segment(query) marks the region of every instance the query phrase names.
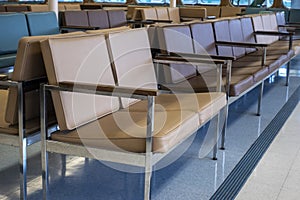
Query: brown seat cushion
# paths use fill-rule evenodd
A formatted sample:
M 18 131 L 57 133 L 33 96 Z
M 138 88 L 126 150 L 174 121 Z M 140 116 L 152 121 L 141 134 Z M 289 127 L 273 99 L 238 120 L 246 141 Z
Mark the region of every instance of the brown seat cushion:
M 226 105 L 226 98 L 225 93 L 213 92 L 209 93 L 205 93 L 185 94 L 164 94 L 160 95 L 155 98 L 155 110 L 158 111 L 191 111 L 195 112 L 199 114 L 199 119 L 200 125 L 204 123 L 209 119 L 210 119 L 212 115 L 216 114 L 216 112 Z M 147 101 L 141 101 L 134 104 L 127 108 L 132 112 L 147 112 Z
M 119 111 L 92 122 L 76 129 L 77 130 L 72 131 L 67 134 L 60 132 L 53 134 L 51 139 L 54 140 L 71 143 L 92 147 L 109 149 L 114 150 L 136 152 L 140 153 L 145 152 L 145 144 L 147 112 L 121 112 Z M 187 111 L 170 111 L 166 112 L 156 111 L 154 114 L 154 125 L 153 148 L 152 152 L 166 152 L 186 137 L 196 131 L 199 126 L 199 121 L 198 116 L 195 112 Z

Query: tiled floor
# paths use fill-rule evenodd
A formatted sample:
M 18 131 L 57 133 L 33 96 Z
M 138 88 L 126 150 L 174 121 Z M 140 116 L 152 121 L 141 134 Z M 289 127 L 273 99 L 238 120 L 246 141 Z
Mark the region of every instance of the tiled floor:
M 285 78 L 279 77 L 266 81 L 262 107 L 262 114 L 259 118 L 256 114 L 258 89 L 253 91 L 231 105 L 229 111 L 229 119 L 225 151 L 218 151 L 218 161 L 211 160 L 211 153 L 199 159 L 199 152 L 205 153 L 207 149 L 203 142 L 207 135 L 208 126 L 202 129 L 193 137 L 170 155 L 166 158 L 174 161 L 163 167 L 165 162 L 159 163 L 154 174 L 152 184 L 152 200 L 202 200 L 209 199 L 239 161 L 251 145 L 274 117 L 287 100 L 300 85 L 299 69 L 300 57 L 292 62 L 292 75 L 289 88 L 284 86 Z M 116 200 L 120 199 L 129 200 L 142 199 L 143 185 L 143 173 L 128 173 L 128 171 L 141 172 L 141 169 L 126 166 L 67 156 L 66 175 L 62 177 L 63 163 L 60 155 L 50 154 L 49 158 L 50 170 L 50 199 L 95 199 Z M 0 199 L 18 199 L 18 152 L 17 148 L 0 145 Z M 39 147 L 40 143 L 30 147 L 30 157 L 28 163 L 28 176 L 29 184 L 28 200 L 38 200 L 42 199 L 41 184 L 41 169 Z M 277 191 L 267 193 L 276 199 L 279 193 L 283 196 L 288 193 L 284 186 L 281 190 L 280 181 L 274 178 L 271 172 L 273 171 L 284 177 L 283 171 L 288 170 L 287 163 L 292 162 L 286 155 L 274 153 L 273 158 L 278 158 L 276 166 L 262 175 L 257 171 L 258 177 L 268 177 L 279 186 L 277 190 L 266 184 L 260 187 L 256 185 L 252 186 L 254 191 L 270 189 Z M 293 185 L 293 179 L 286 185 Z M 290 148 L 291 154 L 297 154 Z
M 300 102 L 288 120 L 283 127 L 254 171 L 237 197 L 236 200 L 254 200 L 258 199 L 271 200 L 299 200 L 300 184 L 300 131 Z

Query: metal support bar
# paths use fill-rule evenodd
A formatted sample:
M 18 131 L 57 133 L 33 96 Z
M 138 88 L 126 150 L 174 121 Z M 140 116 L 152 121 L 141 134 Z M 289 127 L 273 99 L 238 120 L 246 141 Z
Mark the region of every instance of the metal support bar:
M 263 93 L 264 85 L 264 81 L 262 81 L 262 83 L 260 85 L 260 91 L 258 99 L 257 115 L 258 116 L 262 115 L 261 114 L 261 108 Z
M 267 48 L 265 47 L 263 47 L 263 51 L 262 60 L 261 66 L 264 67 L 266 62 L 267 52 Z
M 42 169 L 42 175 L 43 195 L 43 199 L 46 200 L 48 196 L 48 186 L 49 182 L 48 177 L 48 153 L 46 147 L 46 140 L 48 137 L 46 122 L 47 121 L 46 116 L 47 118 L 46 95 L 46 91 L 45 86 L 43 83 L 40 87 L 40 102 L 41 122 L 41 149 Z
M 289 50 L 292 50 L 293 44 L 293 35 L 290 35 L 289 38 Z
M 24 100 L 23 83 L 21 82 L 17 84 L 18 102 L 18 119 L 19 139 L 19 150 L 20 158 L 19 156 L 20 174 L 20 199 L 22 199 L 26 200 L 27 198 L 27 153 L 26 151 L 27 143 L 25 135 L 25 111 Z
M 148 96 L 148 105 L 147 120 L 147 124 L 146 143 L 146 148 L 145 157 L 146 155 L 145 164 L 145 173 L 144 192 L 144 200 L 149 200 L 150 198 L 150 192 L 152 169 L 152 139 L 154 127 L 154 97 L 152 96 Z
M 229 104 L 227 101 L 227 104 L 225 108 L 224 115 L 225 113 L 225 117 L 224 124 L 222 130 L 221 142 L 221 146 L 220 148 L 221 150 L 225 150 L 225 142 L 226 134 L 228 119 L 228 114 Z
M 290 60 L 287 64 L 286 73 L 286 86 L 290 85 L 289 84 L 290 68 L 290 62 L 291 62 Z
M 211 159 L 216 160 L 217 160 L 217 156 L 218 144 L 218 138 L 219 132 L 220 128 L 219 130 L 220 117 L 220 113 L 218 113 L 218 114 L 215 118 L 214 120 L 215 124 L 215 136 L 214 134 L 215 144 L 213 150 L 213 158 Z

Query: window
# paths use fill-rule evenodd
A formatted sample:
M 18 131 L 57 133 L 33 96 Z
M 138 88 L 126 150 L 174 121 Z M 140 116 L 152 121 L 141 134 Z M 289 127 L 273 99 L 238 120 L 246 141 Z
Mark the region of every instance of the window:
M 82 0 L 58 0 L 58 2 L 63 3 L 81 3 L 84 1 Z
M 291 0 L 283 0 L 283 4 L 288 8 L 291 8 Z
M 136 0 L 139 2 L 137 3 L 146 4 L 169 4 L 170 2 L 170 0 Z
M 211 5 L 220 5 L 221 0 L 182 0 L 183 4 L 196 4 Z
M 263 6 L 270 7 L 273 5 L 273 1 L 275 0 L 231 0 L 231 3 L 235 6 L 248 6 L 259 7 Z
M 111 3 L 126 3 L 126 0 L 94 0 L 94 2 L 98 2 Z

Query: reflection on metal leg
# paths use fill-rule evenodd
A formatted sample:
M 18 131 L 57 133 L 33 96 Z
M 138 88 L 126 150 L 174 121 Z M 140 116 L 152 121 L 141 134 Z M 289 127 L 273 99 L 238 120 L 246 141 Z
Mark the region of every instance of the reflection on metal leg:
M 262 115 L 261 114 L 261 107 L 263 94 L 264 84 L 264 82 L 262 82 L 260 86 L 260 91 L 258 99 L 257 115 L 258 116 Z
M 46 140 L 48 137 L 46 122 L 46 118 L 47 114 L 46 105 L 45 88 L 44 85 L 41 85 L 40 88 L 40 104 L 41 120 L 40 125 L 41 123 L 41 149 L 42 169 L 42 175 L 43 195 L 43 199 L 46 200 L 48 196 L 48 188 L 49 180 L 48 175 L 49 177 L 48 170 L 48 153 L 46 147 Z
M 154 97 L 148 97 L 148 104 L 147 123 L 146 143 L 146 148 L 145 157 L 146 155 L 145 162 L 145 174 L 144 193 L 144 200 L 149 200 L 151 195 L 150 193 L 152 169 L 152 138 L 154 127 Z
M 217 156 L 218 142 L 218 137 L 220 129 L 219 122 L 220 124 L 220 113 L 218 113 L 217 117 L 216 115 L 214 122 L 215 120 L 215 144 L 213 150 L 213 160 L 217 160 Z
M 220 148 L 221 150 L 225 150 L 225 144 L 226 132 L 227 128 L 228 114 L 229 105 L 228 102 L 225 108 L 225 112 L 224 110 L 225 117 L 224 124 L 222 130 L 221 142 L 221 146 Z
M 27 198 L 27 175 L 26 177 L 27 164 L 26 159 L 27 161 L 27 154 L 26 149 L 27 145 L 27 141 L 25 137 L 25 121 L 24 110 L 25 112 L 24 99 L 23 86 L 22 82 L 17 84 L 18 98 L 18 119 L 19 125 L 18 123 L 19 135 L 19 151 L 20 159 L 19 157 L 20 173 L 20 199 L 22 199 L 26 200 Z
M 286 74 L 286 86 L 290 85 L 289 84 L 289 80 L 290 70 L 290 62 L 287 63 Z

